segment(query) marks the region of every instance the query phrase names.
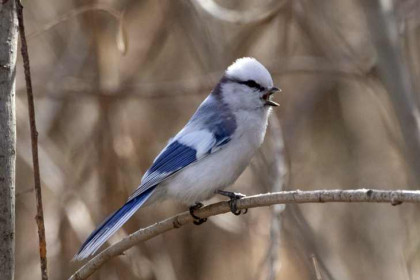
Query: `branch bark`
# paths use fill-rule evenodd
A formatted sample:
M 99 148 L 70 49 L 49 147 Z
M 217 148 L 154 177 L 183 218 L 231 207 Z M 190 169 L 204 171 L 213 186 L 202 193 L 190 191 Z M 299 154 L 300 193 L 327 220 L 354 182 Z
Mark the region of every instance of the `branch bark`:
M 10 280 L 14 279 L 14 270 L 15 266 L 14 261 L 15 225 L 15 171 L 16 129 L 15 106 L 15 75 L 17 40 L 17 21 L 15 3 L 14 1 L 1 1 L 0 4 L 0 207 L 0 271 L 1 279 Z
M 366 202 L 389 203 L 393 205 L 398 205 L 404 202 L 413 203 L 420 203 L 420 191 L 396 190 L 391 191 L 368 189 L 358 189 L 356 190 L 327 190 L 305 191 L 296 190 L 256 195 L 243 198 L 237 201 L 237 209 L 244 209 L 275 205 L 276 204 L 301 203 L 347 202 Z M 86 279 L 108 261 L 114 257 L 123 254 L 123 252 L 140 242 L 145 241 L 170 230 L 178 228 L 186 224 L 192 223 L 193 219 L 188 211 L 164 220 L 145 228 L 141 229 L 109 247 L 90 260 L 74 274 L 68 280 L 79 280 Z M 224 201 L 206 206 L 196 211 L 195 214 L 199 217 L 204 218 L 229 212 L 230 210 L 228 202 Z

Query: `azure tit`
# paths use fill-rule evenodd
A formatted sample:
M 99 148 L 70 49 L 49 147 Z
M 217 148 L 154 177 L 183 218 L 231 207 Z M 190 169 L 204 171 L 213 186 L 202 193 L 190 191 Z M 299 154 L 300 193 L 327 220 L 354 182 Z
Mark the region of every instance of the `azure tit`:
M 280 90 L 273 86 L 272 77 L 266 68 L 254 58 L 247 57 L 236 60 L 232 65 L 228 67 L 220 81 L 200 106 L 188 122 L 169 142 L 157 157 L 142 178 L 140 184 L 123 206 L 111 215 L 99 226 L 94 230 L 81 247 L 74 259 L 80 260 L 86 258 L 95 253 L 139 208 L 162 201 L 167 198 L 174 198 L 190 206 L 190 211 L 194 218 L 197 225 L 206 220 L 195 216 L 193 211 L 203 206 L 199 202 L 210 198 L 217 193 L 227 196 L 231 198 L 231 209 L 234 214 L 241 213 L 236 208 L 236 202 L 242 195 L 223 190 L 232 184 L 244 170 L 263 141 L 265 134 L 271 107 L 280 105 L 270 99 L 272 94 Z

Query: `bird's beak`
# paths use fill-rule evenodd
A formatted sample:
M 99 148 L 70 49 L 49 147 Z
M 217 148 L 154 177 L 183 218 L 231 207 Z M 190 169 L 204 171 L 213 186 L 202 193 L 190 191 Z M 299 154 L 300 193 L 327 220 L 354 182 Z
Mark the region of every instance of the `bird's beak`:
M 264 97 L 262 97 L 265 102 L 264 105 L 268 106 L 272 106 L 274 107 L 279 106 L 279 104 L 275 102 L 270 99 L 271 95 L 272 95 L 277 92 L 281 92 L 281 90 L 280 89 L 276 87 L 272 87 L 272 88 L 268 90 L 269 91 L 262 96 Z

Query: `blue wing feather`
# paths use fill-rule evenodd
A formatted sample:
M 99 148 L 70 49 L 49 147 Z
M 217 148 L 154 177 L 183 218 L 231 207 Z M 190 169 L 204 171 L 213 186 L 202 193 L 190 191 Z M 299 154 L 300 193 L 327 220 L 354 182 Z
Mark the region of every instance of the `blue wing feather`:
M 148 189 L 158 184 L 167 178 L 183 168 L 189 165 L 197 160 L 197 153 L 195 149 L 190 147 L 175 140 L 166 147 L 156 159 L 150 168 L 145 174 L 142 179 L 142 182 L 138 189 L 130 196 L 130 200 Z
M 149 170 L 150 174 L 156 171 L 163 172 L 171 172 L 180 168 L 184 167 L 192 162 L 196 160 L 196 150 L 186 145 L 182 144 L 177 141 L 174 141 L 163 151 L 155 161 Z

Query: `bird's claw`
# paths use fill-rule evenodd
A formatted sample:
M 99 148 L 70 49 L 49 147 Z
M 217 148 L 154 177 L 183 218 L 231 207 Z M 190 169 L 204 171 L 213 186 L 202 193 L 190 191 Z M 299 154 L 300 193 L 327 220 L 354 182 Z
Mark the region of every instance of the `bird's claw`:
M 194 205 L 190 206 L 189 210 L 190 214 L 194 219 L 193 223 L 196 225 L 200 225 L 208 220 L 206 219 L 208 218 L 201 218 L 195 215 L 194 212 L 194 211 L 199 209 L 203 207 L 204 205 L 200 202 L 196 202 Z
M 236 199 L 231 199 L 229 202 L 231 212 L 235 215 L 246 214 L 248 210 L 249 209 L 244 209 L 243 211 L 238 209 L 237 208 L 237 204 L 236 206 L 237 200 L 240 198 L 234 198 Z
M 246 196 L 246 195 L 239 193 L 232 192 L 219 190 L 216 192 L 221 195 L 226 196 L 230 198 L 229 203 L 230 208 L 231 212 L 235 215 L 246 214 L 248 211 L 248 209 L 245 209 L 241 210 L 237 209 L 237 200 L 238 200 Z

